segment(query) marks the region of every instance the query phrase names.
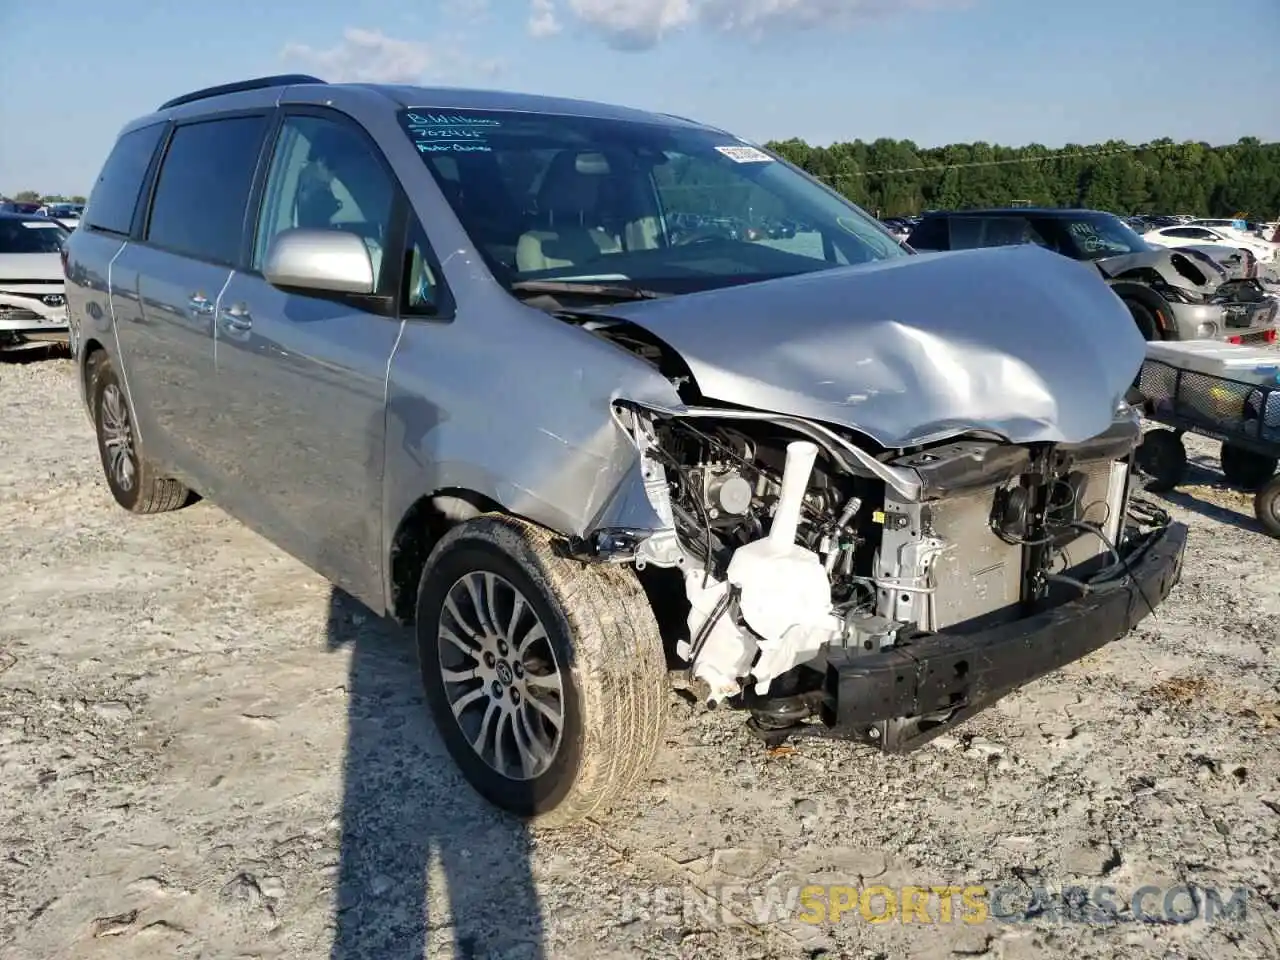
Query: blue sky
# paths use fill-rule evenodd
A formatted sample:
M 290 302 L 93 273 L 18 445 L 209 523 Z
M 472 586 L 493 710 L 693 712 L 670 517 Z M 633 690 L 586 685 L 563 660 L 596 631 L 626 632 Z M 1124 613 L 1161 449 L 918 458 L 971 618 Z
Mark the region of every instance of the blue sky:
M 87 192 L 121 124 L 173 95 L 214 83 L 285 71 L 315 72 L 326 79 L 387 80 L 488 87 L 593 98 L 693 116 L 758 141 L 799 136 L 813 143 L 881 137 L 909 138 L 924 146 L 978 140 L 1005 144 L 1087 142 L 1118 138 L 1135 142 L 1162 136 L 1222 143 L 1247 135 L 1280 140 L 1280 3 L 1275 0 L 801 0 L 317 0 L 280 4 L 255 0 L 167 3 L 160 0 L 13 0 L 0 4 L 0 194 L 29 189 L 70 194 Z

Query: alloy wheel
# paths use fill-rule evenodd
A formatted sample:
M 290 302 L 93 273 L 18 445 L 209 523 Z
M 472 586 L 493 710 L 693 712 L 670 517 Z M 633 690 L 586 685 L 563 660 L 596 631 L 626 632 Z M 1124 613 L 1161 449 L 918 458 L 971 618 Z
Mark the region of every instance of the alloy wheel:
M 449 589 L 439 616 L 437 647 L 446 696 L 455 719 L 472 748 L 490 768 L 510 780 L 531 780 L 546 772 L 559 750 L 565 723 L 565 699 L 560 666 L 540 617 L 524 595 L 504 577 L 488 571 L 474 571 L 459 578 Z
M 127 404 L 118 385 L 114 383 L 107 383 L 102 394 L 100 415 L 103 446 L 107 455 L 108 469 L 113 479 L 120 489 L 127 492 L 133 489 L 137 475 L 137 464 L 130 419 Z

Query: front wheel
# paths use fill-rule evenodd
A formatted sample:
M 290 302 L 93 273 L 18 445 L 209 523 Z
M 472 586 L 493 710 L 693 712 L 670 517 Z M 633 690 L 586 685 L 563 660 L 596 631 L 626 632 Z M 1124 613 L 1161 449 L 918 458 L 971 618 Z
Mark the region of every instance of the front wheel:
M 602 811 L 632 787 L 650 767 L 661 739 L 666 705 L 666 664 L 658 626 L 641 585 L 629 567 L 584 564 L 558 556 L 550 533 L 517 519 L 491 513 L 455 527 L 443 536 L 428 560 L 420 582 L 415 619 L 421 673 L 427 702 L 448 751 L 470 784 L 493 805 L 543 826 L 560 827 Z

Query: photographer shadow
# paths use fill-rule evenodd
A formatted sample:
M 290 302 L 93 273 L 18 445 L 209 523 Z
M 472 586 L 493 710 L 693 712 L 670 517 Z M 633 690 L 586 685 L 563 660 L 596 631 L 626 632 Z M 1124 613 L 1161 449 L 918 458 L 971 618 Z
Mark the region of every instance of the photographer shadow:
M 424 702 L 413 638 L 409 631 L 377 615 L 336 587 L 331 593 L 327 626 L 327 649 L 351 648 L 348 687 L 348 733 L 344 769 L 340 851 L 331 960 L 404 960 L 448 956 L 441 947 L 451 940 L 455 957 L 539 960 L 544 956 L 542 916 L 530 864 L 530 839 L 524 824 L 485 803 L 460 776 L 433 725 Z

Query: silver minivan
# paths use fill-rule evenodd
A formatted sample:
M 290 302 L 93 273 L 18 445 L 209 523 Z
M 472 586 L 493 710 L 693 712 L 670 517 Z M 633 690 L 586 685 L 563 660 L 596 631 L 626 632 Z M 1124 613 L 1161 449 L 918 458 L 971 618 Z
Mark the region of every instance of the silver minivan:
M 108 486 L 121 508 L 151 514 L 207 498 L 377 611 L 413 628 L 427 703 L 449 752 L 469 782 L 495 805 L 546 824 L 566 824 L 598 811 L 641 781 L 657 750 L 672 685 L 745 712 L 761 739 L 841 735 L 889 751 L 911 750 L 1030 681 L 1122 636 L 1176 585 L 1187 529 L 1141 498 L 1131 467 L 1140 424 L 1125 400 L 1145 347 L 1125 308 L 1102 280 L 1035 246 L 915 255 L 847 199 L 760 146 L 686 119 L 567 99 L 402 86 L 341 85 L 287 75 L 185 94 L 126 126 L 111 152 L 68 249 L 70 335 Z

